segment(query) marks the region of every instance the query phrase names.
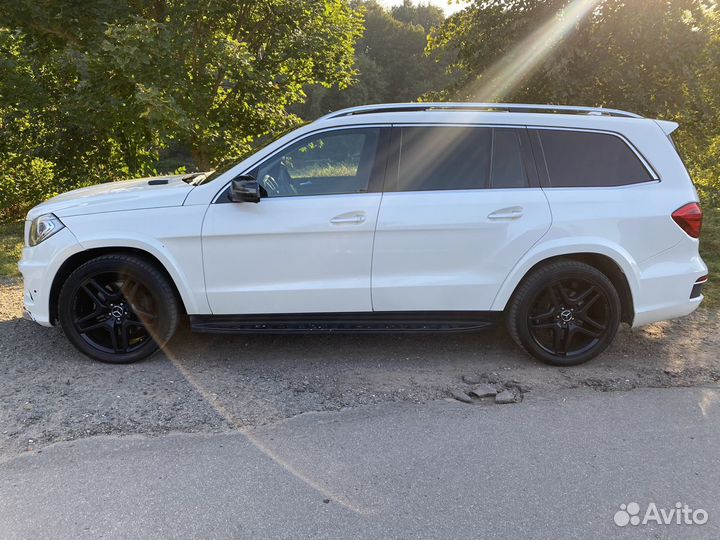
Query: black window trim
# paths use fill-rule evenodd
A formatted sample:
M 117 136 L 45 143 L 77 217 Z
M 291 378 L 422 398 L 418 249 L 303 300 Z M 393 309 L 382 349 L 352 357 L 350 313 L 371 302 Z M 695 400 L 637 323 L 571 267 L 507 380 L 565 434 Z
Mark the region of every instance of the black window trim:
M 390 150 L 391 124 L 374 124 L 351 124 L 320 128 L 303 133 L 285 144 L 268 155 L 255 162 L 235 176 L 248 175 L 258 171 L 263 165 L 290 147 L 307 138 L 335 131 L 343 131 L 359 129 L 379 128 L 378 143 L 369 181 L 367 191 L 362 193 L 332 194 L 336 196 L 342 196 L 361 195 L 375 193 L 382 193 L 388 161 L 391 154 Z M 212 200 L 211 204 L 223 204 L 232 202 L 229 197 L 230 184 L 232 179 L 221 188 Z M 315 197 L 319 195 L 299 195 L 292 197 L 284 197 L 282 198 L 295 199 L 309 197 Z
M 399 193 L 397 185 L 401 150 L 401 128 L 406 127 L 455 127 L 488 128 L 493 130 L 491 141 L 491 153 L 494 142 L 494 129 L 513 129 L 518 131 L 520 135 L 521 151 L 524 169 L 528 179 L 528 186 L 520 188 L 516 187 L 494 187 L 488 186 L 463 190 L 451 190 L 455 191 L 500 190 L 537 189 L 541 187 L 541 181 L 527 126 L 518 124 L 503 124 L 460 122 L 404 122 L 392 124 L 392 137 L 388 153 L 390 157 L 388 161 L 385 177 L 384 193 Z M 414 191 L 418 194 L 431 191 Z
M 585 128 L 577 128 L 564 126 L 532 125 L 527 126 L 536 163 L 536 168 L 540 176 L 540 183 L 543 188 L 562 189 L 613 189 L 630 187 L 643 184 L 661 182 L 662 180 L 650 163 L 635 146 L 621 133 L 609 130 Z M 549 177 L 549 171 L 542 144 L 539 133 L 540 130 L 551 131 L 566 131 L 597 134 L 604 134 L 616 137 L 622 141 L 633 153 L 638 159 L 649 175 L 650 179 L 640 182 L 628 184 L 621 184 L 605 186 L 552 186 Z

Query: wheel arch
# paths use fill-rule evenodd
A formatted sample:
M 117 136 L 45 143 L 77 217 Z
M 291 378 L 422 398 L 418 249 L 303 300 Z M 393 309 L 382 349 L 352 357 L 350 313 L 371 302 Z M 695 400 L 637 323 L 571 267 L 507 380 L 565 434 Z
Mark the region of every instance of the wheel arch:
M 607 276 L 617 291 L 621 302 L 621 321 L 632 324 L 635 315 L 634 296 L 634 271 L 630 262 L 619 254 L 612 256 L 611 254 L 588 250 L 581 251 L 552 254 L 525 263 L 510 276 L 503 285 L 493 304 L 493 310 L 504 311 L 512 296 L 526 277 L 539 268 L 560 260 L 572 260 L 582 262 L 597 269 Z
M 148 251 L 139 248 L 123 246 L 92 248 L 77 252 L 66 259 L 55 274 L 52 283 L 49 296 L 49 313 L 51 323 L 55 324 L 58 318 L 58 302 L 62 285 L 74 270 L 89 261 L 102 255 L 119 254 L 132 255 L 144 259 L 152 264 L 165 275 L 176 293 L 183 311 L 187 314 L 187 300 L 178 287 L 176 281 L 160 259 Z

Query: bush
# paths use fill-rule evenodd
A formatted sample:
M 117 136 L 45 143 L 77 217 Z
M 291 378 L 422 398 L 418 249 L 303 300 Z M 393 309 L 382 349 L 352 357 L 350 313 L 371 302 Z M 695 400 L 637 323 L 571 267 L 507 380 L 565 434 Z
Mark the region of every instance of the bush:
M 28 210 L 40 202 L 56 194 L 57 188 L 54 163 L 37 157 L 30 157 L 13 154 L 0 159 L 2 166 L 2 178 L 0 182 L 0 221 L 6 221 L 23 217 Z
M 696 165 L 691 165 L 691 175 L 704 205 L 714 208 L 720 208 L 720 137 L 715 137 L 710 142 L 705 149 L 698 150 L 698 155 L 692 156 Z

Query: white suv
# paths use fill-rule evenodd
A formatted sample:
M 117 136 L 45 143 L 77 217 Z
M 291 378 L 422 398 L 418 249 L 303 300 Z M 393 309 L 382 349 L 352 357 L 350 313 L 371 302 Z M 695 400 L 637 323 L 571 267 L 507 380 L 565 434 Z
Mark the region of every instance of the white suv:
M 194 331 L 228 333 L 266 332 L 451 331 L 480 329 L 502 316 L 518 345 L 543 362 L 558 365 L 581 364 L 603 351 L 614 337 L 621 321 L 637 326 L 690 313 L 700 304 L 708 270 L 697 252 L 702 216 L 694 187 L 670 137 L 677 124 L 610 109 L 507 104 L 412 103 L 357 107 L 330 114 L 281 138 L 233 167 L 208 173 L 101 184 L 55 197 L 29 211 L 22 262 L 26 316 L 47 327 L 58 321 L 73 344 L 89 357 L 108 362 L 132 362 L 146 357 L 167 343 L 186 314 Z

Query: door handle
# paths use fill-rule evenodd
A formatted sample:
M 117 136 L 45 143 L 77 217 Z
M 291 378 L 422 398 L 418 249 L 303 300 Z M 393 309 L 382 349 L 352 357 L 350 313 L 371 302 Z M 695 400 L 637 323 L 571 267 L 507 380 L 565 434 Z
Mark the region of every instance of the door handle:
M 492 220 L 512 220 L 519 219 L 523 214 L 523 207 L 509 207 L 507 208 L 500 209 L 489 214 L 487 217 Z
M 350 215 L 345 214 L 334 217 L 330 221 L 330 223 L 335 224 L 360 224 L 366 222 L 366 216 L 363 214 L 358 214 Z

